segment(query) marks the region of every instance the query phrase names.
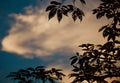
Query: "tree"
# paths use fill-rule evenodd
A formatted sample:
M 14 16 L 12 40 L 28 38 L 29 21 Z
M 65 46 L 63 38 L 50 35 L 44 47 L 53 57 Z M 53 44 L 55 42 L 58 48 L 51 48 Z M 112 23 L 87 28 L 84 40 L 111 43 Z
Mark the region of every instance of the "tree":
M 102 2 L 99 6 L 99 7 L 93 10 L 93 14 L 95 14 L 97 19 L 99 19 L 104 16 L 108 19 L 111 19 L 112 22 L 109 24 L 105 25 L 99 29 L 99 32 L 102 32 L 104 38 L 108 39 L 107 40 L 105 43 L 105 44 L 102 45 L 86 44 L 79 45 L 79 47 L 81 47 L 83 51 L 83 54 L 76 53 L 76 56 L 71 57 L 71 64 L 73 67 L 73 73 L 70 74 L 70 77 L 75 77 L 75 78 L 72 83 L 78 83 L 83 81 L 86 80 L 89 82 L 87 83 L 93 83 L 95 80 L 98 83 L 109 83 L 104 79 L 109 78 L 116 77 L 120 77 L 120 67 L 119 67 L 115 64 L 120 61 L 120 41 L 118 39 L 120 36 L 120 26 L 119 28 L 120 22 L 120 1 L 118 0 L 101 0 Z M 114 81 L 113 81 L 112 83 L 118 83 Z
M 20 70 L 16 72 L 12 72 L 6 77 L 9 77 L 13 80 L 17 81 L 19 83 L 39 83 L 37 82 L 46 83 L 48 81 L 51 83 L 55 83 L 60 80 L 63 80 L 61 79 L 65 76 L 61 71 L 63 70 L 59 69 L 53 68 L 49 70 L 46 70 L 44 66 L 36 66 L 38 67 L 34 68 L 20 69 Z
M 88 43 L 86 44 L 79 45 L 80 48 L 82 48 L 83 54 L 80 54 L 78 51 L 74 57 L 73 55 L 70 59 L 71 61 L 71 65 L 73 68 L 72 73 L 68 75 L 71 77 L 74 77 L 74 80 L 70 83 L 80 83 L 86 80 L 89 83 L 97 82 L 98 83 L 107 83 L 109 82 L 104 79 L 109 78 L 116 77 L 120 77 L 120 67 L 117 66 L 117 63 L 120 62 L 120 39 L 119 41 L 120 35 L 120 0 L 100 0 L 101 2 L 99 6 L 95 9 L 93 9 L 93 14 L 96 15 L 96 18 L 99 19 L 103 17 L 107 17 L 106 18 L 111 20 L 112 21 L 108 24 L 102 26 L 99 30 L 99 32 L 102 32 L 103 37 L 107 39 L 107 41 L 103 44 L 101 44 L 97 45 Z M 78 18 L 81 22 L 84 15 L 84 13 L 76 4 L 76 0 L 71 0 L 73 1 L 69 4 L 67 5 L 63 3 L 67 0 L 62 0 L 62 2 L 56 1 L 52 1 L 51 0 L 50 5 L 47 6 L 46 11 L 47 12 L 49 12 L 48 17 L 48 19 L 50 19 L 57 15 L 57 19 L 59 23 L 62 20 L 63 16 L 69 16 L 70 13 L 72 17 L 75 22 Z M 11 74 L 7 76 L 9 77 L 13 77 L 13 79 L 21 81 L 24 83 L 26 83 L 32 80 L 29 80 L 29 76 L 35 79 L 36 80 L 40 79 L 44 83 L 48 80 L 52 83 L 54 83 L 54 79 L 52 76 L 56 75 L 55 80 L 57 77 L 57 80 L 62 80 L 62 77 L 65 76 L 63 73 L 59 73 L 60 70 L 52 69 L 47 71 L 42 67 L 41 69 L 41 67 L 37 69 L 36 67 L 35 69 L 31 68 L 24 70 L 24 73 L 19 71 L 17 72 L 9 73 Z M 120 81 L 118 80 L 114 80 L 110 83 L 120 83 Z M 84 5 L 86 4 L 85 0 L 80 0 L 80 2 Z M 23 77 L 25 81 L 26 82 L 23 82 Z

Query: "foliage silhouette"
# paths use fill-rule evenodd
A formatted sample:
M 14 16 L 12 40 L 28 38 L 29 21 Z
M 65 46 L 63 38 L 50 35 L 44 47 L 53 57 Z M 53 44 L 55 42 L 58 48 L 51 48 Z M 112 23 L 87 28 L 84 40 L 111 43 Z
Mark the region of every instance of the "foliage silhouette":
M 107 79 L 105 78 L 120 77 L 120 67 L 116 64 L 120 62 L 120 39 L 119 41 L 120 35 L 120 0 L 100 0 L 101 2 L 99 6 L 95 9 L 93 9 L 93 14 L 97 16 L 96 17 L 97 19 L 101 19 L 102 17 L 106 17 L 106 18 L 111 20 L 112 21 L 108 24 L 102 26 L 99 30 L 99 32 L 102 32 L 103 37 L 106 38 L 107 41 L 103 44 L 99 44 L 97 45 L 88 43 L 86 44 L 79 45 L 83 52 L 83 54 L 80 54 L 78 51 L 75 56 L 70 57 L 71 65 L 73 68 L 72 72 L 69 75 L 70 78 L 73 78 L 73 81 L 70 83 L 83 83 L 81 82 L 86 81 L 89 83 L 97 82 L 98 83 L 108 83 Z M 52 83 L 55 83 L 55 80 L 62 80 L 63 76 L 65 76 L 64 74 L 60 72 L 61 70 L 53 68 L 51 70 L 47 70 L 43 67 L 40 66 L 35 68 L 30 68 L 23 70 L 23 69 L 16 72 L 12 72 L 6 77 L 12 77 L 13 80 L 18 80 L 18 83 L 35 83 L 35 81 L 40 80 L 44 83 L 48 80 Z M 57 19 L 59 23 L 62 20 L 63 16 L 69 16 L 70 13 L 73 20 L 74 21 L 76 21 L 78 18 L 81 22 L 84 15 L 84 13 L 80 8 L 76 6 L 76 0 L 72 0 L 71 4 L 66 5 L 66 4 L 63 3 L 67 0 L 62 0 L 62 2 L 56 1 L 51 1 L 49 5 L 47 6 L 46 11 L 47 12 L 49 12 L 48 16 L 48 20 L 56 16 L 54 15 L 57 15 Z M 120 83 L 120 81 L 118 80 L 114 80 L 110 83 Z M 85 0 L 81 0 L 79 1 L 83 4 L 86 4 Z
M 54 17 L 56 13 L 58 21 L 60 22 L 62 19 L 63 15 L 66 16 L 68 16 L 68 13 L 72 13 L 72 17 L 75 22 L 77 18 L 78 18 L 81 22 L 84 15 L 84 12 L 79 8 L 76 6 L 75 3 L 76 0 L 72 0 L 74 1 L 72 2 L 74 5 L 69 4 L 67 5 L 64 4 L 64 2 L 65 0 L 63 2 L 53 1 L 50 2 L 50 4 L 46 9 L 47 13 L 49 11 L 48 19 L 49 18 L 50 19 Z M 81 3 L 85 4 L 85 1 L 84 0 L 80 0 Z
M 102 32 L 104 38 L 107 38 L 107 42 L 106 43 L 102 45 L 86 44 L 79 45 L 80 48 L 81 46 L 83 53 L 83 54 L 76 53 L 76 56 L 71 57 L 71 64 L 73 67 L 73 73 L 70 74 L 70 77 L 75 77 L 75 79 L 71 82 L 73 83 L 77 83 L 82 82 L 86 80 L 88 83 L 92 83 L 96 81 L 98 83 L 109 83 L 104 79 L 109 78 L 116 77 L 120 77 L 120 67 L 119 67 L 115 64 L 120 61 L 120 41 L 118 40 L 117 40 L 120 36 L 120 26 L 119 28 L 120 20 L 120 1 L 118 0 L 101 0 L 102 2 L 99 6 L 99 7 L 93 10 L 93 14 L 95 14 L 97 19 L 99 19 L 104 16 L 108 19 L 111 19 L 112 21 L 111 23 L 104 26 L 99 29 L 99 32 Z M 111 82 L 113 83 L 117 83 L 119 81 L 115 81 L 115 80 Z
M 45 67 L 43 66 L 36 66 L 38 67 L 34 68 L 20 69 L 19 71 L 15 72 L 11 72 L 7 77 L 11 78 L 13 80 L 17 81 L 19 83 L 38 83 L 40 81 L 42 83 L 46 83 L 48 81 L 51 83 L 55 83 L 60 80 L 63 80 L 61 79 L 65 76 L 61 71 L 63 70 L 59 69 L 53 68 L 49 70 L 45 69 Z

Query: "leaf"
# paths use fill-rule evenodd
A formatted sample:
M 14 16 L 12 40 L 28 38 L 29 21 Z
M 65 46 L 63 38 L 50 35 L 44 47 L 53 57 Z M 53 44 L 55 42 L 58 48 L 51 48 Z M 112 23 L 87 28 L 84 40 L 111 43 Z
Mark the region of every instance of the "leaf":
M 67 6 L 63 5 L 61 9 L 62 9 L 62 13 L 66 16 L 68 16 L 68 10 L 69 10 Z
M 86 44 L 81 44 L 83 45 L 79 45 L 79 47 L 86 47 Z
M 97 59 L 97 64 L 100 64 L 100 59 Z
M 117 40 L 113 41 L 117 44 L 120 44 L 120 41 Z
M 99 32 L 103 31 L 105 28 L 108 28 L 108 25 L 106 25 L 102 27 L 99 29 Z
M 63 11 L 62 11 L 65 16 L 68 16 L 68 11 L 63 9 Z
M 114 17 L 114 14 L 112 14 L 108 13 L 107 15 L 106 13 L 106 17 L 109 19 Z
M 71 71 L 78 72 L 79 72 L 79 69 L 74 69 Z
M 79 52 L 76 52 L 76 55 L 79 56 Z
M 77 66 L 72 66 L 75 68 L 71 71 L 77 72 L 81 71 L 80 70 Z
M 83 15 L 84 17 L 84 12 L 78 8 L 77 9 L 77 16 L 80 20 L 81 22 L 82 20 Z
M 93 9 L 93 14 L 96 14 L 98 11 L 98 9 Z
M 103 16 L 104 16 L 105 13 L 103 12 L 99 12 L 101 13 L 97 13 L 96 18 L 99 19 Z
M 60 69 L 52 68 L 52 71 L 55 72 L 62 71 L 62 69 Z
M 58 9 L 54 8 L 49 12 L 49 20 L 55 16 L 57 10 Z
M 111 28 L 107 28 L 109 27 L 105 28 L 105 30 L 103 32 L 103 36 L 104 38 L 110 34 L 111 34 L 111 30 L 112 32 Z
M 74 9 L 73 5 L 67 5 L 69 13 L 70 11 L 71 13 Z
M 112 39 L 112 36 L 110 34 L 107 39 L 108 42 L 110 39 Z
M 77 18 L 76 12 L 75 10 L 72 14 L 72 17 L 75 22 Z
M 57 18 L 59 22 L 61 21 L 62 17 L 62 13 L 61 9 L 58 9 L 57 12 Z
M 115 41 L 115 37 L 116 39 L 115 35 L 112 35 L 112 40 Z
M 77 61 L 78 60 L 77 57 L 75 58 L 71 61 L 71 65 L 75 64 Z
M 80 75 L 77 73 L 72 73 L 68 75 L 70 76 L 68 77 L 75 77 Z

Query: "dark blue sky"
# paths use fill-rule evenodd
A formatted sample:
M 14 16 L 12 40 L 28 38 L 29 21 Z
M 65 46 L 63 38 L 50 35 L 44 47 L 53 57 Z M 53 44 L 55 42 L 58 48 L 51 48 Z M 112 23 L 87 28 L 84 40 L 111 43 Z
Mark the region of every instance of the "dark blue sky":
M 44 64 L 43 63 L 43 61 L 42 60 L 38 58 L 30 59 L 26 59 L 19 56 L 16 56 L 16 54 L 6 52 L 2 51 L 0 51 L 0 83 L 11 83 L 13 82 L 9 79 L 5 78 L 7 75 L 8 74 L 13 71 L 17 71 L 18 69 L 30 67 L 34 67 L 39 65 L 46 65 L 45 61 Z M 8 30 L 10 29 L 10 25 L 13 21 L 14 23 L 14 19 L 9 16 L 10 14 L 15 13 L 22 13 L 24 8 L 25 7 L 30 5 L 34 5 L 32 6 L 36 5 L 36 0 L 1 0 L 0 3 L 0 49 L 1 47 L 1 41 L 4 37 L 5 36 L 8 34 Z

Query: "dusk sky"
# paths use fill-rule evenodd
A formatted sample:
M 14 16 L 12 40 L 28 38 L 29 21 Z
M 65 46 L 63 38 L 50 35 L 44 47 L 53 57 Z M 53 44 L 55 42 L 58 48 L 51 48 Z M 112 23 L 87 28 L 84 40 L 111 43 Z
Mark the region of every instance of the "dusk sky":
M 20 69 L 24 69 L 30 67 L 35 67 L 39 65 L 43 65 L 49 68 L 54 67 L 60 68 L 65 70 L 63 71 L 68 74 L 71 70 L 70 62 L 69 58 L 74 55 L 75 55 L 75 52 L 79 51 L 78 45 L 85 43 L 90 43 L 99 44 L 104 42 L 105 41 L 101 34 L 102 33 L 98 33 L 98 29 L 107 22 L 105 21 L 107 20 L 100 19 L 102 20 L 96 20 L 96 18 L 92 13 L 92 9 L 98 6 L 97 1 L 98 0 L 87 0 L 87 5 L 83 7 L 82 5 L 82 7 L 85 13 L 85 18 L 84 16 L 82 23 L 78 20 L 74 23 L 71 17 L 64 17 L 60 23 L 59 24 L 56 18 L 57 17 L 50 19 L 52 20 L 48 20 L 48 13 L 44 11 L 46 6 L 43 4 L 47 4 L 47 0 L 39 1 L 41 0 L 1 0 L 0 3 L 0 83 L 13 83 L 13 81 L 7 78 L 5 78 L 10 72 L 19 70 Z M 67 79 L 63 79 L 64 83 L 68 83 L 70 81 Z

